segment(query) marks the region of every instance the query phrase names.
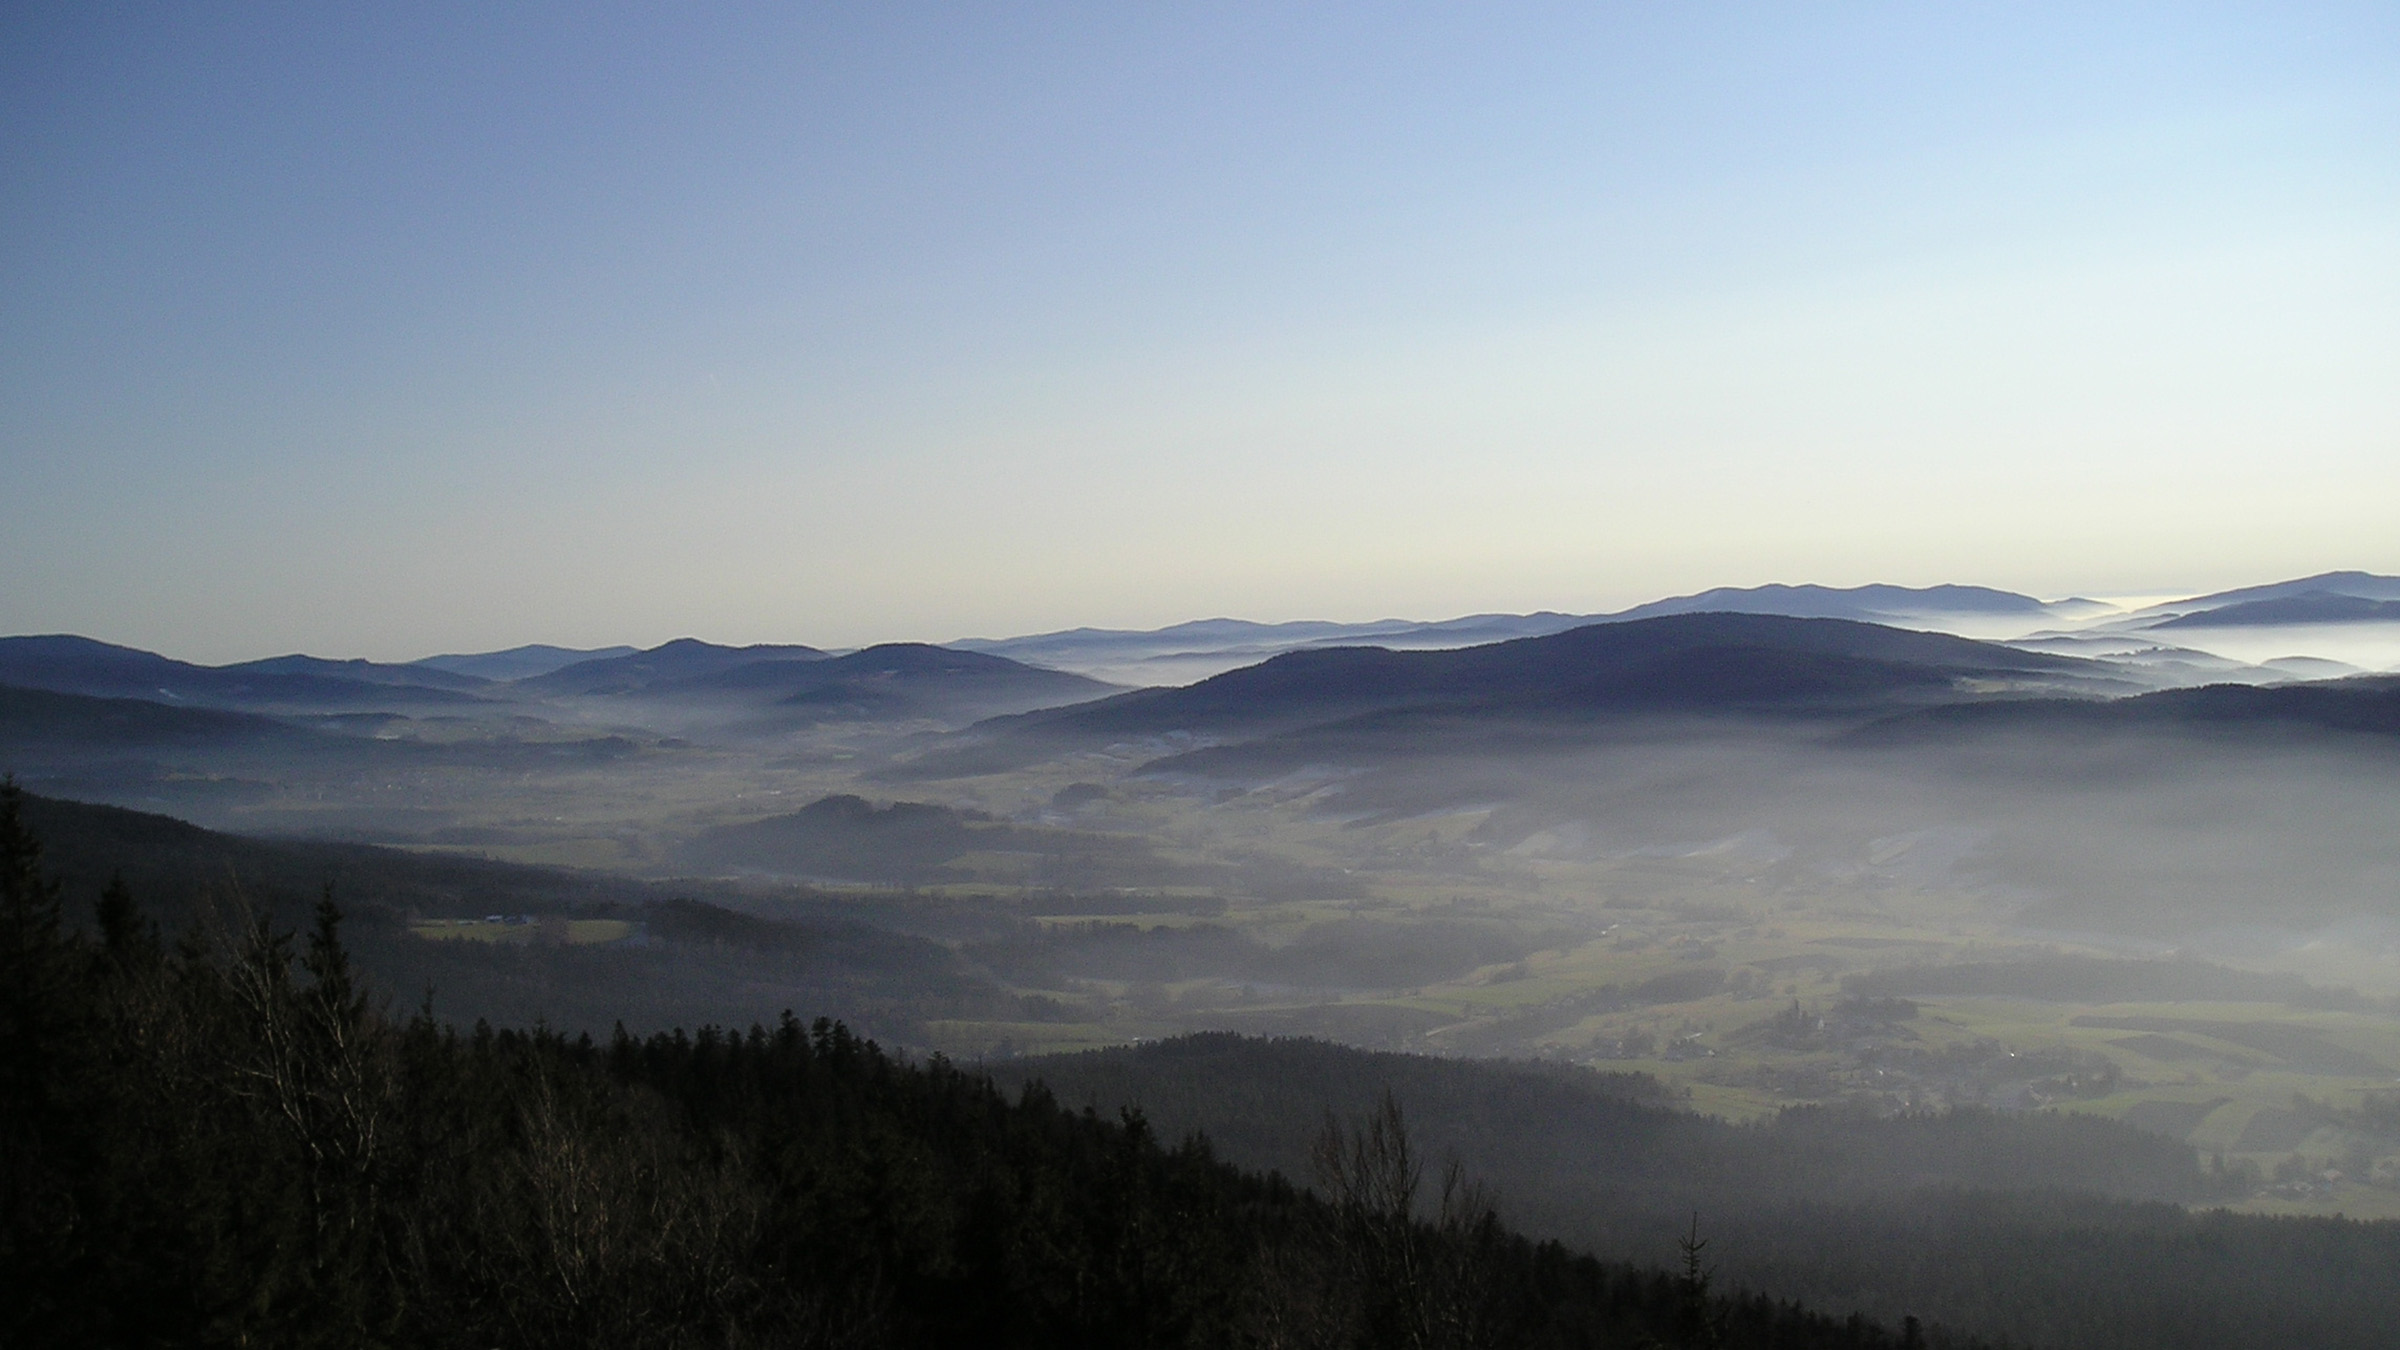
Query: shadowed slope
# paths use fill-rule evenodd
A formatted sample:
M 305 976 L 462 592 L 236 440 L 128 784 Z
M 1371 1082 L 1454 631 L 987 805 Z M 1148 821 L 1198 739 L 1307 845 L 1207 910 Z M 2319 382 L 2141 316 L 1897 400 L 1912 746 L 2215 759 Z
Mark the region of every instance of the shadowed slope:
M 2183 615 L 2149 625 L 2149 631 L 2184 628 L 2260 627 L 2333 623 L 2400 623 L 2400 599 L 2381 600 L 2329 591 L 2314 591 L 2296 595 L 2239 602 Z
M 1562 715 L 1586 719 L 1616 714 L 1869 713 L 1946 698 L 1964 681 L 2043 688 L 2103 687 L 2107 676 L 2093 663 L 1952 637 L 1840 620 L 1712 613 L 1590 625 L 1562 633 L 1454 650 L 1396 652 L 1380 648 L 1337 648 L 1292 652 L 1182 688 L 1137 691 L 1085 704 L 988 722 L 975 729 L 980 742 L 929 756 L 893 777 L 991 772 L 1072 746 L 1121 738 L 1247 739 L 1321 729 L 1349 738 L 1405 733 L 1436 719 L 1463 735 L 1480 726 Z
M 72 635 L 0 637 L 0 684 L 96 697 L 137 698 L 223 707 L 277 707 L 328 709 L 389 706 L 396 703 L 461 703 L 474 701 L 468 690 L 483 683 L 449 673 L 362 662 L 335 662 L 306 657 L 285 657 L 227 667 L 201 666 L 152 653 Z
M 1090 705 L 1020 719 L 1020 725 L 1052 731 L 1115 732 L 1240 729 L 1396 706 L 1540 704 L 1595 705 L 1618 693 L 1645 702 L 1668 701 L 1700 706 L 1717 699 L 1816 698 L 1834 689 L 1867 691 L 1938 684 L 1960 677 L 2052 676 L 2089 670 L 2089 663 L 1956 638 L 1839 620 L 1711 613 L 1592 625 L 1567 632 L 1464 649 L 1418 652 L 1347 648 L 1291 653 L 1181 689 L 1141 691 Z
M 2072 735 L 2104 730 L 2127 732 L 2201 732 L 2218 735 L 2259 733 L 2287 739 L 2292 733 L 2343 733 L 2400 738 L 2400 676 L 2275 685 L 2224 684 L 2163 691 L 2118 700 L 2031 699 L 1955 705 L 1912 712 L 1859 729 L 1850 739 L 1859 744 L 1896 745 L 1927 739 L 1953 739 L 2008 732 Z
M 1706 612 L 1729 612 L 1881 622 L 1909 615 L 1984 615 L 2037 619 L 2050 613 L 2050 607 L 2034 597 L 1980 586 L 1947 584 L 1921 588 L 1877 584 L 1840 588 L 1811 585 L 1774 584 L 1745 588 L 1718 588 L 1692 595 L 1664 599 L 1625 610 L 1612 617 L 1623 620 Z
M 775 716 L 814 721 L 895 721 L 929 717 L 961 723 L 985 717 L 1092 700 L 1116 691 L 1118 687 L 1073 674 L 1030 666 L 1001 657 L 919 643 L 893 643 L 811 662 L 771 661 L 742 665 L 694 677 L 651 685 L 641 692 L 651 698 L 682 698 L 727 695 L 770 701 Z
M 676 681 L 688 680 L 762 662 L 790 663 L 823 660 L 823 651 L 802 645 L 759 644 L 732 648 L 685 637 L 628 655 L 581 661 L 541 675 L 515 681 L 511 690 L 538 696 L 577 696 L 625 694 Z

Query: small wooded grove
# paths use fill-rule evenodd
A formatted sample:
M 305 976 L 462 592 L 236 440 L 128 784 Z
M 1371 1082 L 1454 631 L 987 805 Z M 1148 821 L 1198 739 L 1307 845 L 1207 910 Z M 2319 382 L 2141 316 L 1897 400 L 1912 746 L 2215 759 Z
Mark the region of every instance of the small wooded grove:
M 1966 1341 L 1711 1292 L 1701 1249 L 1676 1273 L 1617 1268 L 1509 1233 L 1457 1174 L 1428 1183 L 1396 1107 L 1322 1130 L 1312 1190 L 1220 1163 L 1201 1139 L 1164 1143 L 1133 1113 L 1112 1120 L 1064 1108 L 1037 1086 L 1008 1098 L 982 1077 L 939 1061 L 911 1065 L 828 1022 L 595 1042 L 534 1030 L 456 1029 L 383 1012 L 352 976 L 329 895 L 302 936 L 241 908 L 167 941 L 122 886 L 112 887 L 88 925 L 64 914 L 9 787 L 0 788 L 0 1345 L 17 1346 L 1395 1346 L 1869 1347 Z

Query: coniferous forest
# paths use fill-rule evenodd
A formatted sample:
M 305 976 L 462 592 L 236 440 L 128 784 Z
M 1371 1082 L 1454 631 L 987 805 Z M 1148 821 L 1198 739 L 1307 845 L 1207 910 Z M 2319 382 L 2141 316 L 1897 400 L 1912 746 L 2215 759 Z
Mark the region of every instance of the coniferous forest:
M 1844 1347 L 1970 1343 L 1913 1323 L 1895 1329 L 1712 1290 L 1704 1235 L 1694 1232 L 1676 1272 L 1615 1267 L 1506 1231 L 1471 1180 L 1417 1156 L 1398 1104 L 1320 1132 L 1310 1189 L 1218 1162 L 1203 1139 L 1159 1140 L 1139 1114 L 1067 1110 L 1036 1084 L 1014 1098 L 947 1062 L 907 1063 L 828 1021 L 596 1041 L 537 1029 L 458 1029 L 382 1009 L 349 966 L 330 892 L 300 935 L 238 905 L 180 935 L 160 934 L 122 884 L 109 888 L 88 924 L 66 913 L 8 786 L 0 804 L 0 1339 L 15 1345 L 527 1346 L 1613 1346 Z

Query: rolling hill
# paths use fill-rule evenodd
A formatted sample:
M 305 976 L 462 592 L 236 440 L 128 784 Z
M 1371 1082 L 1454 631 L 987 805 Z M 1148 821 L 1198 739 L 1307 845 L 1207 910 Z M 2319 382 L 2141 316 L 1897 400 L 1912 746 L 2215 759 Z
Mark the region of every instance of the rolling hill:
M 776 719 L 809 722 L 941 720 L 962 724 L 987 717 L 1087 701 L 1117 692 L 1118 688 L 1083 676 L 1031 666 L 1002 657 L 918 643 L 892 643 L 806 663 L 781 660 L 753 662 L 644 686 L 639 695 L 652 699 L 736 698 L 762 703 Z
M 380 996 L 411 1004 L 430 998 L 439 1016 L 464 1025 L 479 1019 L 602 1032 L 618 1021 L 640 1030 L 767 1019 L 786 1007 L 824 1012 L 908 1041 L 918 1019 L 1007 1003 L 1006 996 L 939 944 L 862 921 L 835 904 L 809 904 L 805 893 L 789 897 L 774 920 L 719 906 L 708 891 L 599 873 L 334 842 L 256 839 L 213 831 L 160 815 L 25 794 L 22 818 L 44 847 L 44 869 L 61 881 L 70 913 L 85 917 L 111 877 L 122 877 L 139 904 L 169 937 L 224 924 L 237 897 L 296 927 L 327 885 L 345 910 L 355 954 Z M 412 920 L 475 918 L 493 914 L 618 921 L 632 929 L 630 939 L 605 946 L 424 938 L 411 931 Z
M 2400 599 L 2377 599 L 2327 590 L 2313 590 L 2298 594 L 2242 601 L 2188 613 L 2150 625 L 2149 631 L 2183 628 L 2259 627 L 2335 623 L 2400 623 Z
M 797 812 L 708 830 L 685 846 L 682 858 L 702 867 L 749 869 L 849 881 L 915 883 L 935 875 L 943 863 L 976 847 L 1007 847 L 1010 831 L 979 814 L 923 803 L 897 802 L 878 807 L 855 795 L 824 797 Z
M 816 648 L 793 644 L 758 644 L 733 648 L 686 637 L 629 654 L 580 661 L 512 683 L 511 692 L 540 697 L 619 695 L 641 692 L 658 685 L 698 678 L 753 664 L 809 662 L 824 659 L 825 653 Z
M 443 654 L 410 663 L 418 667 L 498 681 L 516 680 L 544 674 L 581 662 L 633 655 L 639 649 L 625 645 L 591 649 L 575 649 L 535 643 L 492 652 Z
M 206 748 L 290 751 L 318 745 L 325 737 L 270 717 L 210 708 L 180 707 L 144 699 L 98 697 L 0 685 L 0 766 L 22 767 L 27 757 Z
M 823 797 L 797 812 L 712 828 L 689 840 L 677 853 L 681 864 L 701 869 L 832 881 L 906 885 L 971 878 L 984 871 L 1055 886 L 1071 879 L 1082 885 L 1151 885 L 1219 880 L 1215 873 L 1163 863 L 1145 840 L 1124 835 L 1008 824 L 978 812 L 904 800 L 877 806 L 853 794 Z
M 2003 616 L 2034 621 L 2053 614 L 2052 607 L 2034 597 L 1986 587 L 1948 584 L 1922 588 L 1877 584 L 1840 588 L 1811 585 L 1771 584 L 1745 588 L 1721 588 L 1647 603 L 1607 616 L 1618 621 L 1682 614 L 1717 612 L 1778 615 L 1787 617 L 1848 619 L 1862 622 L 1887 623 L 1913 617 L 1941 615 Z
M 1549 611 L 1521 614 L 1487 613 L 1431 622 L 1391 619 L 1352 623 L 1300 621 L 1269 624 L 1222 618 L 1188 622 L 1153 630 L 1076 629 L 1004 639 L 965 639 L 948 644 L 957 649 L 980 651 L 1137 684 L 1179 684 L 1290 651 L 1339 646 L 1372 645 L 1397 650 L 1446 649 L 1548 635 L 1596 623 L 1704 612 L 1840 618 L 1879 623 L 1939 623 L 1943 620 L 2017 619 L 2027 623 L 2065 616 L 2070 610 L 2024 595 L 1977 586 L 1944 585 L 1916 588 L 1877 584 L 1845 588 L 1804 585 L 1728 587 L 1651 602 L 1613 613 L 1581 615 Z
M 1050 753 L 1054 747 L 1141 736 L 1241 740 L 1336 726 L 1401 735 L 1434 716 L 1451 725 L 1663 715 L 1863 715 L 1958 697 L 1963 681 L 2052 688 L 2108 688 L 2106 673 L 2094 663 L 1950 637 L 1841 620 L 1710 613 L 1591 625 L 1561 633 L 1462 649 L 1402 652 L 1378 648 L 1338 648 L 1293 652 L 1183 688 L 1137 691 L 1089 703 L 985 723 L 975 729 L 980 743 L 928 758 L 920 772 L 985 771 L 979 765 Z
M 37 635 L 0 638 L 0 684 L 96 697 L 135 698 L 211 707 L 324 711 L 435 704 L 473 705 L 480 682 L 446 672 L 361 662 L 335 662 L 306 657 L 285 657 L 227 667 L 204 666 L 74 635 Z
M 2400 578 L 2353 570 L 2331 572 L 2280 582 L 2239 588 L 2151 605 L 2138 613 L 2145 616 L 2189 616 L 2199 612 L 2225 609 L 2240 604 L 2326 594 L 2382 601 L 2400 599 Z
M 2219 684 L 2161 691 L 2115 700 L 2033 699 L 1964 703 L 1908 712 L 1859 729 L 1851 738 L 1860 744 L 1903 744 L 1927 738 L 1957 738 L 2006 732 L 2081 735 L 2100 730 L 2198 732 L 2220 735 L 2259 734 L 2287 740 L 2294 732 L 2400 737 L 2400 676 L 2363 676 L 2334 680 L 2273 685 Z
M 488 690 L 493 682 L 487 678 L 419 664 L 388 664 L 359 659 L 337 660 L 298 654 L 294 654 L 213 668 L 222 671 L 261 675 L 298 675 L 323 677 L 376 685 L 445 689 L 470 692 Z
M 1696 1221 L 1722 1278 L 1742 1288 L 1896 1317 L 1904 1310 L 2021 1344 L 2116 1350 L 2129 1346 L 2384 1345 L 2396 1310 L 2378 1272 L 2400 1252 L 2400 1225 L 2288 1220 L 2192 1210 L 2220 1184 L 2187 1146 L 2111 1121 L 2069 1114 L 1911 1113 L 1885 1117 L 1808 1107 L 1743 1127 L 1677 1110 L 1647 1078 L 1540 1062 L 1462 1061 L 1216 1033 L 994 1066 L 1003 1084 L 1040 1083 L 1064 1105 L 1139 1111 L 1166 1137 L 1196 1130 L 1229 1160 L 1305 1176 L 1313 1137 L 1327 1116 L 1355 1118 L 1388 1092 L 1400 1104 L 1421 1158 L 1454 1161 L 1492 1188 L 1504 1217 L 1529 1231 L 1621 1258 L 1663 1252 Z

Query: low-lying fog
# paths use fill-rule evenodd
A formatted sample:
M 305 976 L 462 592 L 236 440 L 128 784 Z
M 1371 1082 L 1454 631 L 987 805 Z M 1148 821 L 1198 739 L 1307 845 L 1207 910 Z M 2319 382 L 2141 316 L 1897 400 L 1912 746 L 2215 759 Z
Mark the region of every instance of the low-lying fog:
M 1847 630 L 1869 644 L 1845 655 L 1718 646 L 1728 661 L 1592 683 L 1571 661 L 1534 702 L 1468 698 L 1436 680 L 1420 706 L 1262 677 L 1240 686 L 1282 710 L 1201 698 L 1115 705 L 1108 719 L 978 721 L 1109 692 L 1070 677 L 929 648 L 698 675 L 671 686 L 531 693 L 516 685 L 393 711 L 190 716 L 12 694 L 13 766 L 32 791 L 162 812 L 216 828 L 586 868 L 779 923 L 866 925 L 904 947 L 786 935 L 721 969 L 704 946 L 676 958 L 673 989 L 712 989 L 709 1016 L 833 988 L 873 988 L 852 1013 L 902 1045 L 984 1056 L 1079 1048 L 1209 1028 L 1322 1035 L 1361 1045 L 1641 1068 L 1704 1110 L 1745 1118 L 1798 1102 L 2069 1107 L 2143 1122 L 2260 1170 L 2347 1157 L 2340 1184 L 2290 1179 L 2258 1202 L 2400 1215 L 2400 1144 L 2355 1124 L 2292 1125 L 2294 1096 L 2364 1114 L 2400 1077 L 2400 746 L 2384 682 L 2277 687 L 2212 702 L 2112 704 L 2080 695 L 2160 682 L 2126 668 L 2001 653 L 1987 676 L 1895 664 L 1889 630 Z M 635 899 L 511 928 L 481 924 L 492 902 L 407 900 L 420 940 L 606 946 L 751 931 L 691 917 L 647 920 Z M 792 952 L 902 952 L 885 968 L 776 976 Z M 1366 654 L 1360 690 L 1424 665 Z M 1759 701 L 1761 672 L 1806 695 Z M 663 984 L 641 1006 L 682 1018 Z
M 2400 623 L 2321 624 L 2247 627 L 2180 627 L 2172 631 L 2171 642 L 2251 665 L 2298 658 L 2338 662 L 2362 672 L 2388 672 L 2400 669 Z

